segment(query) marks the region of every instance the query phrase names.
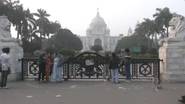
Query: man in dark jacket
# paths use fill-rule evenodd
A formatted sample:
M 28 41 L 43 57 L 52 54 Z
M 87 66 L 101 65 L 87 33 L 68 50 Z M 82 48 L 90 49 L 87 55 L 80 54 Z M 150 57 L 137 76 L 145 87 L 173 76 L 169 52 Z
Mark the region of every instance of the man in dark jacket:
M 41 54 L 43 55 L 40 55 L 38 62 L 39 60 L 39 74 L 38 79 L 40 82 L 40 80 L 44 81 L 45 73 L 45 57 L 44 59 L 45 55 L 46 54 Z
M 109 69 L 111 69 L 112 78 L 112 82 L 115 83 L 119 83 L 118 78 L 119 80 L 118 74 L 119 62 L 120 62 L 118 57 L 117 57 L 115 53 L 112 53 L 112 55 L 110 63 Z
M 131 79 L 130 68 L 130 59 L 131 61 L 130 51 L 127 47 L 125 50 L 125 67 L 126 75 L 126 79 L 129 80 Z

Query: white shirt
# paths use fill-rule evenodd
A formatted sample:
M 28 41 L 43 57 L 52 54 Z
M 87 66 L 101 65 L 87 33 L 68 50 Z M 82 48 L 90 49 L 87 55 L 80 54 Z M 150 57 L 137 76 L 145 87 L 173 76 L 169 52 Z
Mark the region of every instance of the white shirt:
M 8 54 L 4 53 L 3 52 L 0 56 L 0 62 L 2 65 L 2 70 L 8 70 L 8 67 L 10 67 L 10 56 Z

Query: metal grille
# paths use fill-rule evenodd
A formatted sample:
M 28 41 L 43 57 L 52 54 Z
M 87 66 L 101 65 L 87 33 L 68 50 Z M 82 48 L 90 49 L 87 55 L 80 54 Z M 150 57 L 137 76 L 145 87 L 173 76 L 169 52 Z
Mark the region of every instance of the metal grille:
M 105 59 L 105 57 L 93 52 L 85 52 L 72 58 L 70 58 L 64 62 L 63 69 L 63 77 L 65 80 L 72 79 L 110 79 L 111 77 L 111 72 L 108 68 L 108 64 Z M 147 79 L 158 78 L 158 79 L 160 83 L 160 60 L 158 59 L 136 59 L 132 58 L 130 61 L 130 71 L 131 79 Z M 26 78 L 37 78 L 39 69 L 38 64 L 38 59 L 28 58 L 23 58 L 22 60 L 21 58 L 22 64 L 22 70 L 23 74 L 22 75 L 23 79 Z M 125 65 L 121 65 L 119 69 L 119 77 L 120 79 L 124 79 L 126 76 Z

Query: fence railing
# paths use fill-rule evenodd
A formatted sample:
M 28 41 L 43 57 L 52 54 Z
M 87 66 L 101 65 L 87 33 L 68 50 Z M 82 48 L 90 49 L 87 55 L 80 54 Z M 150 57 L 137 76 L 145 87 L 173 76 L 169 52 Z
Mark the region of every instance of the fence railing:
M 36 58 L 23 58 L 18 61 L 21 61 L 21 69 L 22 75 L 21 73 L 22 76 L 21 77 L 23 81 L 26 77 L 26 80 L 28 78 L 32 78 L 30 79 L 35 78 L 37 78 L 38 77 L 39 67 L 38 59 Z
M 110 79 L 111 77 L 111 70 L 108 69 L 108 64 L 106 63 L 106 59 L 102 56 L 100 56 L 94 53 L 85 53 L 69 59 L 64 62 L 63 66 L 63 70 L 61 74 L 62 74 L 64 79 L 66 80 L 73 79 Z M 160 84 L 160 59 L 138 59 L 132 58 L 130 61 L 130 71 L 131 79 L 146 79 L 150 80 L 154 78 L 157 78 Z M 24 58 L 19 61 L 22 61 L 22 78 L 23 80 L 26 78 L 38 78 L 39 65 L 38 60 L 37 58 Z M 122 65 L 119 69 L 119 78 L 122 79 L 126 78 L 125 69 L 125 65 Z

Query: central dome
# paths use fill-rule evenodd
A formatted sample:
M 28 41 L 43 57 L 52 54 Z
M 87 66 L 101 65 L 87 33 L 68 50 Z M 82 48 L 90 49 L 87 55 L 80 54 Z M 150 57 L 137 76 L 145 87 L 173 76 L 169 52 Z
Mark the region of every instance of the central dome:
M 95 18 L 93 18 L 91 23 L 90 24 L 88 29 L 87 30 L 87 35 L 109 35 L 110 30 L 107 28 L 107 25 L 104 20 L 100 15 L 98 11 L 97 14 Z
M 96 16 L 92 21 L 90 25 L 90 27 L 94 27 L 101 26 L 106 27 L 107 26 L 103 18 L 101 17 L 100 16 L 98 11 Z

